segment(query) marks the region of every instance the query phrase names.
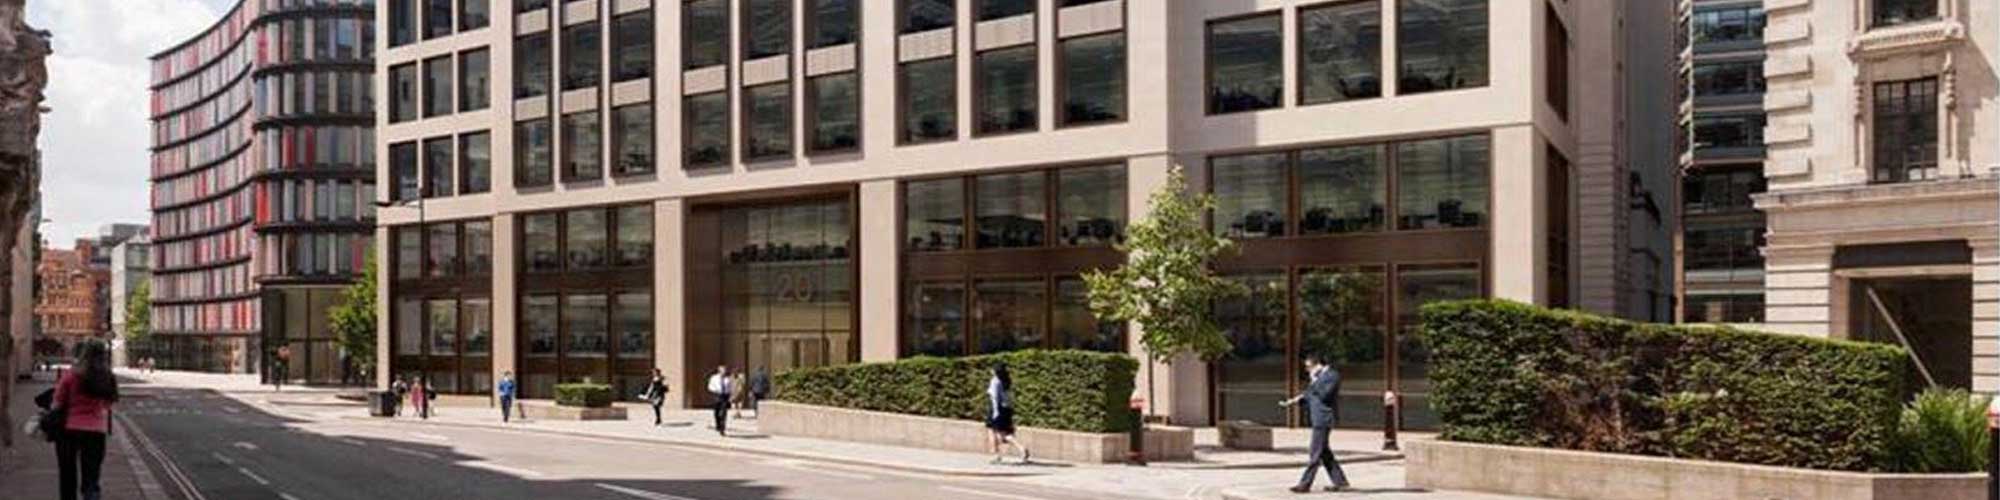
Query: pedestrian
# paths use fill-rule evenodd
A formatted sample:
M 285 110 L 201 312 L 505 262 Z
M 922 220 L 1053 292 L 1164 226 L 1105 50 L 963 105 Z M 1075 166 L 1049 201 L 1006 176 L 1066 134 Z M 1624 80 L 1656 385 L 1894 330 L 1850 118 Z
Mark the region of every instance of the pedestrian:
M 106 451 L 106 440 L 110 427 L 110 410 L 119 398 L 118 382 L 112 372 L 108 346 L 98 340 L 89 340 L 79 345 L 79 353 L 76 365 L 62 375 L 54 391 L 50 411 L 64 412 L 62 429 L 47 432 L 54 438 L 59 464 L 60 499 L 75 500 L 79 494 L 86 500 L 101 499 L 100 474 Z
M 714 427 L 718 434 L 727 437 L 726 424 L 733 386 L 733 382 L 726 365 L 719 365 L 708 380 L 707 387 L 713 398 L 712 406 L 714 419 Z
M 750 398 L 748 402 L 748 406 L 754 418 L 760 416 L 759 403 L 768 396 L 770 385 L 770 378 L 765 367 L 759 366 L 748 381 Z
M 742 410 L 748 398 L 748 393 L 744 373 L 739 371 L 732 376 L 730 387 L 732 391 L 731 394 L 731 400 L 734 414 L 733 418 L 742 419 Z
M 505 371 L 496 388 L 504 424 L 511 421 L 511 411 L 515 396 L 516 384 L 513 375 L 511 371 Z
M 1011 376 L 1005 363 L 996 363 L 992 366 L 987 393 L 989 400 L 989 413 L 986 426 L 989 430 L 988 449 L 994 456 L 992 463 L 1003 463 L 1002 444 L 1010 444 L 1020 451 L 1022 464 L 1030 462 L 1030 452 L 1026 447 L 1015 439 L 1014 410 L 1011 394 Z
M 426 419 L 434 412 L 434 402 L 439 396 L 428 375 L 425 375 L 420 378 L 424 399 L 421 418 Z
M 1318 469 L 1323 467 L 1327 471 L 1331 484 L 1327 491 L 1340 491 L 1349 488 L 1349 482 L 1336 458 L 1329 447 L 1329 436 L 1337 417 L 1340 377 L 1337 371 L 1316 356 L 1309 356 L 1305 363 L 1309 381 L 1305 392 L 1282 402 L 1280 406 L 1288 408 L 1302 401 L 1307 404 L 1311 430 L 1309 445 L 1309 459 L 1300 481 L 1289 490 L 1294 493 L 1306 493 L 1310 491 Z
M 274 391 L 281 391 L 284 382 L 288 376 L 288 367 L 291 356 L 291 351 L 289 346 L 281 346 L 276 352 L 274 357 L 273 376 Z
M 390 388 L 395 398 L 395 403 L 392 408 L 392 416 L 400 416 L 400 410 L 405 399 L 410 394 L 410 386 L 407 375 L 398 375 Z
M 662 414 L 662 406 L 669 390 L 661 371 L 653 368 L 651 378 L 644 391 L 643 398 L 651 405 L 655 418 L 655 427 L 663 425 Z
M 429 415 L 428 393 L 429 387 L 425 376 L 419 375 L 411 385 L 411 403 L 419 418 L 427 420 Z

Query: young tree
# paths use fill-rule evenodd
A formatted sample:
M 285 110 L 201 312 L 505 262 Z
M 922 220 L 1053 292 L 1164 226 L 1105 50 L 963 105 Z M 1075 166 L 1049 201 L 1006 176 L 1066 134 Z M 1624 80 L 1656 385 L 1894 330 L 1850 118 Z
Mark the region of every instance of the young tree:
M 335 343 L 347 353 L 356 371 L 365 374 L 373 374 L 376 362 L 377 296 L 378 269 L 371 251 L 364 261 L 364 273 L 360 279 L 343 290 L 341 302 L 328 310 L 329 327 L 336 334 Z
M 146 341 L 150 333 L 150 286 L 148 281 L 142 281 L 127 295 L 127 301 L 124 307 L 124 322 L 123 333 L 128 346 L 134 346 Z
M 1143 330 L 1139 340 L 1148 358 L 1148 409 L 1155 407 L 1153 364 L 1192 353 L 1205 360 L 1215 360 L 1231 350 L 1231 344 L 1213 319 L 1212 310 L 1215 301 L 1246 292 L 1241 284 L 1217 276 L 1210 267 L 1211 258 L 1234 249 L 1233 241 L 1210 232 L 1203 218 L 1216 205 L 1211 194 L 1189 192 L 1182 169 L 1173 167 L 1165 185 L 1148 197 L 1149 212 L 1129 226 L 1127 243 L 1118 246 L 1128 257 L 1119 269 L 1085 273 L 1092 312 L 1102 320 L 1134 322 Z

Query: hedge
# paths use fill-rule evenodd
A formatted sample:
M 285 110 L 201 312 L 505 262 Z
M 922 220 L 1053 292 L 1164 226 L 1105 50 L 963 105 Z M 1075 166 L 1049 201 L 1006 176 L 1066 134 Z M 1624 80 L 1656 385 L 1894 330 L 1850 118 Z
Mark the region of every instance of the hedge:
M 1017 426 L 1099 433 L 1127 432 L 1136 424 L 1136 415 L 1128 407 L 1138 363 L 1128 355 L 1069 350 L 1059 351 L 1030 350 L 959 358 L 919 357 L 891 362 L 842 365 L 795 370 L 775 376 L 773 399 L 804 404 L 967 420 L 984 420 L 990 404 L 986 395 L 991 364 L 1004 360 L 1013 378 L 1013 395 Z
M 1882 470 L 1889 467 L 1889 443 L 1896 429 L 1911 362 L 1901 347 L 1747 331 L 1724 327 L 1640 324 L 1568 311 L 1556 311 L 1508 301 L 1478 300 L 1429 304 L 1422 310 L 1424 340 L 1431 348 L 1431 403 L 1442 421 L 1441 438 L 1458 441 L 1652 455 L 1770 465 L 1845 470 Z
M 596 408 L 609 407 L 613 400 L 611 387 L 605 384 L 585 383 L 557 384 L 555 388 L 556 401 L 557 405 L 566 406 Z

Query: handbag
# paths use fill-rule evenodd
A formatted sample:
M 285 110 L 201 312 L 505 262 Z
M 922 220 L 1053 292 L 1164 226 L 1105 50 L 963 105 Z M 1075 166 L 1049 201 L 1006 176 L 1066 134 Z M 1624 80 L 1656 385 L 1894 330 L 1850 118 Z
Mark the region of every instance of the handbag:
M 67 419 L 67 409 L 57 406 L 41 413 L 37 418 L 37 426 L 46 439 L 51 442 L 57 441 L 66 433 Z

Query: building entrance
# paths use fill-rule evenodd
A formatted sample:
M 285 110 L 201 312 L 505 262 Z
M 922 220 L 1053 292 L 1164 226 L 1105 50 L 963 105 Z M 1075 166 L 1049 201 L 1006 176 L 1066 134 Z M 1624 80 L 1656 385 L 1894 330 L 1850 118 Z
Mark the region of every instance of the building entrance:
M 699 208 L 690 217 L 690 363 L 688 387 L 701 387 L 695 383 L 719 365 L 728 365 L 732 371 L 753 371 L 762 367 L 774 374 L 797 368 L 850 363 L 859 359 L 856 332 L 853 202 L 847 195 L 770 203 Z

